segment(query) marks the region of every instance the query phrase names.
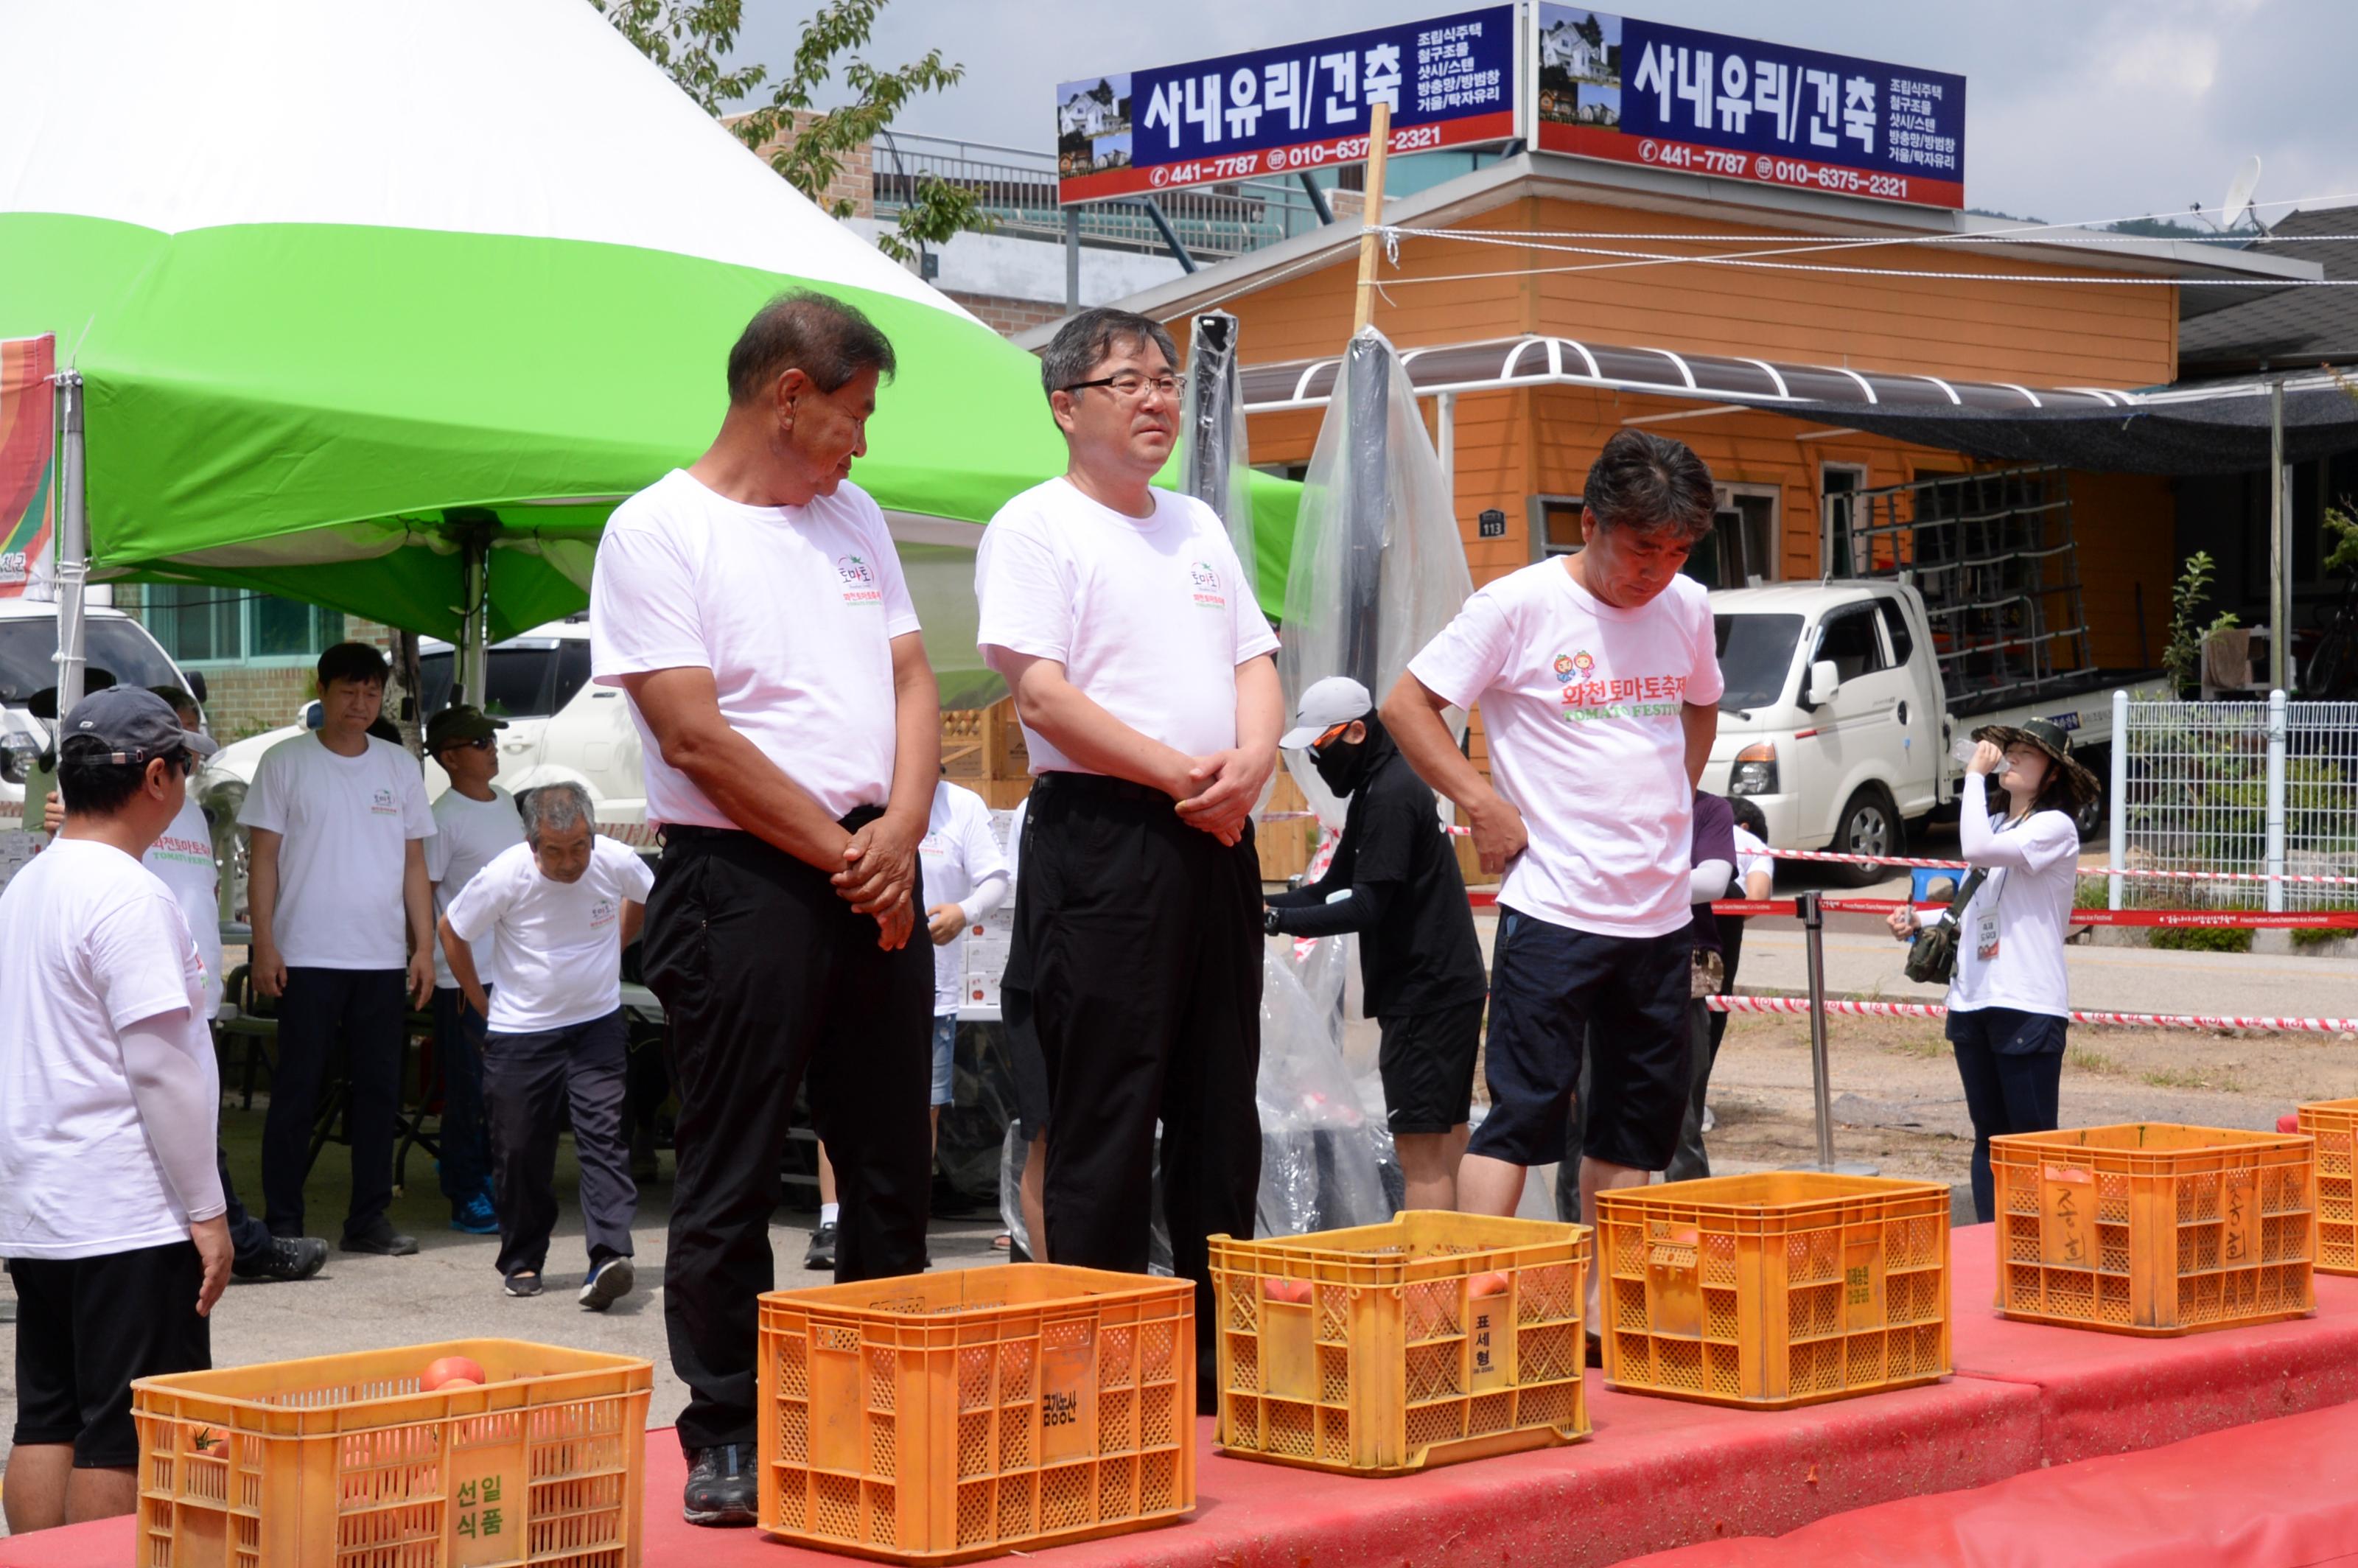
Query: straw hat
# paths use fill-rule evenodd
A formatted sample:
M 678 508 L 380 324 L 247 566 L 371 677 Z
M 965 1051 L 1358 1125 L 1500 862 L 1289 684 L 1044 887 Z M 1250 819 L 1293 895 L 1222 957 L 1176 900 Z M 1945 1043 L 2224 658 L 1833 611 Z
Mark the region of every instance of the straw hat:
M 2016 744 L 2027 744 L 2041 751 L 2061 767 L 2066 789 L 2077 808 L 2101 797 L 2102 786 L 2094 773 L 2072 757 L 2070 733 L 2050 719 L 2034 717 L 2019 726 L 1986 725 L 1972 732 L 1971 739 L 1976 742 L 1987 741 L 2002 748 Z

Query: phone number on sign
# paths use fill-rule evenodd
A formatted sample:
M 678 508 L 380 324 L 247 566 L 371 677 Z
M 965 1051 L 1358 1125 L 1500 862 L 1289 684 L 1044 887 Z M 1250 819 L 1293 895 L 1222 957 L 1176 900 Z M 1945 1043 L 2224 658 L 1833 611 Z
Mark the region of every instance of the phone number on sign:
M 1908 201 L 1910 181 L 1907 177 L 1872 173 L 1843 167 L 1681 144 L 1648 140 L 1639 145 L 1639 160 L 1648 164 L 1732 177 L 1749 177 L 1762 181 Z
M 1249 178 L 1263 172 L 1274 173 L 1362 161 L 1368 156 L 1370 137 L 1361 135 L 1321 143 L 1152 167 L 1149 174 L 1153 186 L 1179 186 Z M 1390 135 L 1389 150 L 1392 154 L 1437 148 L 1444 145 L 1442 125 L 1406 127 Z

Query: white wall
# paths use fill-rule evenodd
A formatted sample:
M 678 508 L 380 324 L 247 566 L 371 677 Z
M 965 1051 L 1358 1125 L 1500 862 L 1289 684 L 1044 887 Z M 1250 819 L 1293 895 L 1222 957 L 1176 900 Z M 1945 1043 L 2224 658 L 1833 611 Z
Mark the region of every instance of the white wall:
M 1063 243 L 1006 235 L 970 232 L 958 234 L 936 250 L 940 267 L 934 285 L 945 290 L 1063 305 L 1065 298 L 1065 252 Z M 1174 257 L 1084 247 L 1081 252 L 1080 303 L 1085 306 L 1108 303 L 1180 276 L 1183 271 Z M 877 220 L 848 220 L 848 226 L 872 239 Z

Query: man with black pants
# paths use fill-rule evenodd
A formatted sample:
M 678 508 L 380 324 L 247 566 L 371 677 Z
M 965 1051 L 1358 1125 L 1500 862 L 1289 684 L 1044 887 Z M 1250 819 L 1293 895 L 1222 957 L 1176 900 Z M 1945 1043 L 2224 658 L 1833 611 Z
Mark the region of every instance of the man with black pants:
M 1175 349 L 1166 330 L 1147 317 L 1098 308 L 1074 316 L 1043 353 L 1043 386 L 1069 451 L 1068 473 L 1011 499 L 987 528 L 978 557 L 979 643 L 1013 692 L 1036 776 L 1025 818 L 1014 935 L 1001 995 L 1030 1012 L 1047 1067 L 1056 1135 L 1047 1141 L 1044 1210 L 1049 1254 L 1058 1264 L 1146 1271 L 1156 1121 L 1161 1120 L 1163 1195 L 1176 1272 L 1197 1282 L 1198 1366 L 1209 1368 L 1214 1325 L 1206 1237 L 1252 1234 L 1260 1158 L 1256 1089 L 1262 953 L 1259 874 L 1249 816 L 1273 769 L 1283 703 L 1271 654 L 1277 645 L 1218 516 L 1195 499 L 1149 488 L 1171 454 L 1178 418 Z M 1215 1379 L 1198 1379 L 1201 1408 L 1217 1408 Z
M 664 1298 L 671 1357 L 691 1396 L 677 1428 L 690 1463 L 683 1512 L 692 1524 L 752 1525 L 756 1514 L 756 1303 L 775 1278 L 767 1223 L 780 1198 L 780 1164 L 797 1086 L 807 1072 L 815 1128 L 834 1159 L 842 1199 L 837 1279 L 856 1281 L 922 1270 L 929 1186 L 928 1088 L 935 971 L 927 943 L 909 941 L 923 898 L 916 861 L 938 771 L 939 701 L 914 610 L 882 512 L 847 477 L 894 355 L 885 337 L 853 308 L 813 293 L 782 295 L 754 316 L 729 355 L 729 411 L 708 451 L 618 507 L 601 541 L 592 589 L 593 679 L 627 691 L 644 746 L 649 819 L 663 824 L 665 847 L 647 909 L 642 970 L 669 1018 L 681 1114 Z
M 1282 750 L 1305 749 L 1326 788 L 1348 801 L 1343 829 L 1325 876 L 1314 884 L 1267 897 L 1269 933 L 1313 937 L 1358 931 L 1364 1007 L 1381 1027 L 1379 1065 L 1409 1209 L 1455 1209 L 1456 1168 L 1467 1140 L 1471 1091 L 1487 983 L 1463 879 L 1448 838 L 1441 830 L 1434 793 L 1415 773 L 1387 735 L 1366 687 L 1344 676 L 1314 682 L 1303 694 L 1294 728 L 1280 740 Z
M 276 1236 L 301 1235 L 315 1113 L 331 1048 L 341 1033 L 348 1063 L 352 1192 L 340 1249 L 384 1255 L 415 1254 L 416 1239 L 395 1231 L 387 1217 L 406 1013 L 427 1003 L 433 989 L 433 909 L 423 842 L 436 832 L 416 758 L 369 732 L 381 715 L 387 665 L 377 648 L 350 641 L 324 651 L 316 668 L 322 718 L 320 730 L 282 741 L 264 755 L 238 815 L 250 832 L 251 973 L 257 992 L 278 999 L 278 1053 L 265 1130 L 263 1176 L 267 1224 Z

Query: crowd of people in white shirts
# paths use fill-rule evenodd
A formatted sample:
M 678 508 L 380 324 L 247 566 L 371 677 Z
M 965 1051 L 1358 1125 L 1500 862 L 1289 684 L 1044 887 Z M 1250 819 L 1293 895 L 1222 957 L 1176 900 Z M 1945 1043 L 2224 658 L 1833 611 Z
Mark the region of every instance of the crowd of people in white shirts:
M 208 1364 L 205 1319 L 231 1272 L 298 1279 L 328 1256 L 305 1222 L 309 1144 L 332 1046 L 348 1061 L 352 1188 L 338 1246 L 350 1254 L 414 1253 L 387 1213 L 406 1015 L 430 1006 L 445 1085 L 440 1175 L 457 1228 L 499 1236 L 493 1267 L 507 1297 L 540 1294 L 557 1216 L 551 1183 L 560 1121 L 576 1135 L 587 1260 L 578 1301 L 600 1311 L 635 1288 L 619 955 L 644 930 L 642 972 L 665 1010 L 678 1115 L 663 1297 L 692 1523 L 741 1526 L 755 1517 L 755 1301 L 777 1281 L 768 1228 L 799 1089 L 826 1152 L 827 1191 L 810 1259 L 847 1282 L 923 1270 L 935 1130 L 951 1094 L 963 934 L 1014 895 L 1002 1006 L 1014 1061 L 1033 1257 L 1142 1273 L 1157 1186 L 1176 1271 L 1197 1283 L 1199 1357 L 1211 1336 L 1207 1238 L 1253 1233 L 1261 1150 L 1256 1098 L 1264 935 L 1356 928 L 1405 967 L 1382 978 L 1383 1078 L 1423 1200 L 1511 1214 L 1531 1165 L 1562 1162 L 1576 1205 L 1697 1159 L 1717 1025 L 1699 999 L 1731 983 L 1741 931 L 1712 921 L 1713 899 L 1768 891 L 1758 813 L 1696 793 L 1722 691 L 1704 590 L 1679 568 L 1712 520 L 1710 475 L 1680 443 L 1625 429 L 1588 474 L 1580 550 L 1481 588 L 1380 701 L 1356 681 L 1318 683 L 1285 733 L 1355 805 L 1328 880 L 1265 903 L 1252 833 L 1286 718 L 1256 587 L 1209 507 L 1152 486 L 1177 437 L 1176 347 L 1158 322 L 1115 310 L 1081 311 L 1042 353 L 1043 385 L 1069 468 L 1001 508 L 978 555 L 979 644 L 1013 695 L 1035 778 L 1003 851 L 979 798 L 939 777 L 937 691 L 884 515 L 849 479 L 894 354 L 883 333 L 841 301 L 793 293 L 758 312 L 728 358 L 729 408 L 710 449 L 615 509 L 592 577 L 592 679 L 625 691 L 642 737 L 659 865 L 598 834 L 586 794 L 557 784 L 514 802 L 494 782 L 497 719 L 463 706 L 432 717 L 425 741 L 452 785 L 429 809 L 415 758 L 379 737 L 384 657 L 354 643 L 321 655 L 322 727 L 268 752 L 239 814 L 252 834 L 252 984 L 279 1020 L 258 1223 L 237 1207 L 214 1137 L 220 953 L 208 844 L 185 774 L 211 748 L 179 694 L 100 690 L 59 722 L 60 837 L 0 895 L 0 1245 L 25 1305 L 8 1519 L 23 1530 L 130 1506 L 129 1379 Z M 2031 955 L 2063 841 L 2049 820 L 2074 774 L 2066 739 L 2006 736 L 1974 771 L 2001 769 L 2017 808 L 1999 828 L 1968 809 L 1965 850 L 2011 871 L 1976 920 L 1952 1027 L 1979 1123 L 2052 1118 L 2061 966 Z M 1431 792 L 1463 812 L 1485 871 L 1503 877 L 1487 999 L 1487 1114 L 1467 1128 L 1481 968 L 1454 859 L 1431 843 Z M 1476 769 L 1443 715 L 1479 708 L 1489 771 Z

